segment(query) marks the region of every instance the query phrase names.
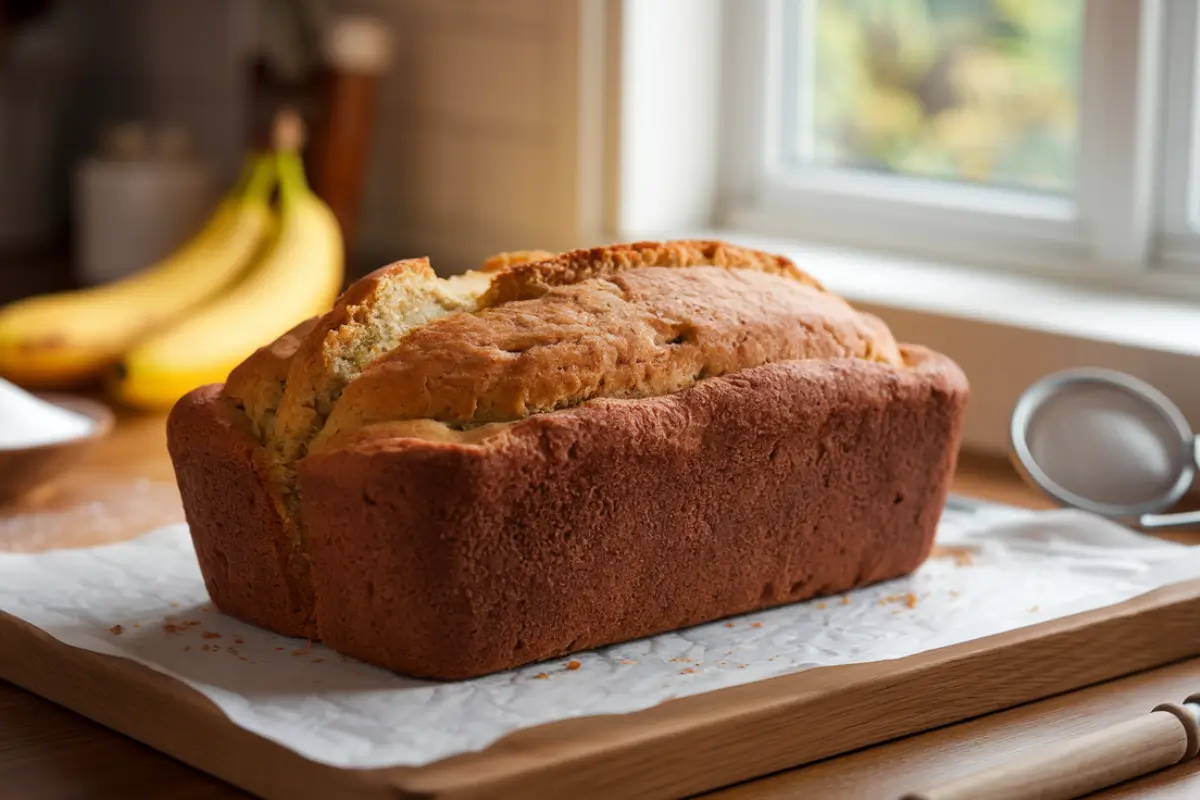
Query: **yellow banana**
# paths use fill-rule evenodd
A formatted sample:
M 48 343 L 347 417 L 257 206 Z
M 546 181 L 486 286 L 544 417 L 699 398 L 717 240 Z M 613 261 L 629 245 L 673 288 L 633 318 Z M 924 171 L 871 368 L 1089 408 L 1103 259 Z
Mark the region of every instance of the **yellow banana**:
M 184 394 L 197 386 L 225 381 L 230 371 L 253 351 L 309 317 L 328 311 L 341 289 L 344 276 L 343 242 L 339 226 L 330 208 L 308 189 L 299 156 L 290 150 L 277 155 L 281 213 L 276 239 L 242 281 L 180 322 L 140 342 L 128 352 L 115 371 L 113 390 L 124 404 L 150 409 L 167 409 Z
M 269 196 L 274 184 L 274 160 L 268 155 L 252 160 L 242 181 L 219 205 L 201 230 L 172 254 L 138 273 L 103 286 L 31 297 L 0 309 L 0 376 L 30 387 L 45 388 L 68 386 L 96 379 L 115 363 L 134 342 L 216 295 L 239 277 L 257 256 L 274 225 Z

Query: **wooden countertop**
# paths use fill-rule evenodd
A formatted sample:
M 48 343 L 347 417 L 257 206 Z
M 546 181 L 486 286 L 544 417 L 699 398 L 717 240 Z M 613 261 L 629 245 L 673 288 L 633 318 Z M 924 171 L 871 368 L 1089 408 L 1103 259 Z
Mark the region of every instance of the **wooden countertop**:
M 1177 701 L 1200 689 L 1200 659 L 1195 659 L 871 748 L 705 795 L 714 800 L 743 800 L 792 797 L 855 798 L 891 798 L 1000 762 L 1018 752 L 1149 712 L 1158 702 Z M 187 798 L 242 798 L 250 795 L 0 680 L 0 794 L 31 800 L 158 797 Z M 112 437 L 102 444 L 53 491 L 31 501 L 29 505 L 53 507 L 71 497 L 75 481 L 105 479 L 114 487 L 139 479 L 169 483 L 173 475 L 166 455 L 162 416 L 122 416 Z M 954 491 L 1023 506 L 1050 507 L 1044 499 L 1023 485 L 1013 470 L 1002 461 L 966 456 L 961 461 Z M 1093 796 L 1104 798 L 1200 798 L 1200 759 Z M 172 492 L 162 492 L 146 519 L 169 519 L 179 511 Z M 64 545 L 79 541 L 73 528 L 47 534 Z M 25 549 L 20 543 L 0 537 L 0 549 Z M 1175 538 L 1200 542 L 1196 534 L 1178 534 Z

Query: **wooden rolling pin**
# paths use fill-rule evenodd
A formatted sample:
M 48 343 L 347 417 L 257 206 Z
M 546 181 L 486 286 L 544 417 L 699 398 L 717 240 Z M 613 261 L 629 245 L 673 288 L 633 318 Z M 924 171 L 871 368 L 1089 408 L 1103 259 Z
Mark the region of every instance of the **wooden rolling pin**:
M 1200 692 L 1189 697 L 1183 705 L 1171 703 L 1160 704 L 1151 713 L 1057 744 L 1039 748 L 1008 763 L 976 773 L 925 791 L 906 794 L 900 800 L 1069 800 L 1193 758 L 1200 752 Z

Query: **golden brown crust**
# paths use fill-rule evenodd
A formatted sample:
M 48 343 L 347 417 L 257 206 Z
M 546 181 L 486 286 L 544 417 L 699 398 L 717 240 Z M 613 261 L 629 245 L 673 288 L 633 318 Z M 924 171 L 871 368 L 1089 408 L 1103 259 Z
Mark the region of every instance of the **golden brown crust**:
M 541 254 L 505 254 L 451 288 L 425 266 L 383 269 L 349 291 L 330 314 L 297 327 L 235 369 L 222 395 L 214 386 L 192 392 L 170 416 L 167 436 L 202 571 L 213 602 L 225 612 L 284 634 L 319 637 L 340 652 L 409 674 L 439 678 L 469 677 L 588 647 L 634 638 L 905 574 L 926 558 L 952 473 L 969 389 L 951 360 L 915 346 L 898 347 L 882 320 L 856 311 L 782 258 L 709 241 L 625 245 L 540 258 Z M 466 289 L 476 308 L 426 315 L 413 297 L 431 298 Z M 334 409 L 310 456 L 280 443 L 303 444 L 324 422 L 322 409 Z
M 822 288 L 816 279 L 801 270 L 786 257 L 716 241 L 692 240 L 679 240 L 666 242 L 640 242 L 567 252 L 546 260 L 517 265 L 497 275 L 482 304 L 489 307 L 516 300 L 535 298 L 555 287 L 579 283 L 593 278 L 610 276 L 623 271 L 645 267 L 673 267 L 714 266 L 757 271 L 787 277 L 818 289 Z
M 277 448 L 283 457 L 295 458 L 301 441 L 307 442 L 318 422 L 321 395 L 331 392 L 338 381 L 333 362 L 340 340 L 348 337 L 350 328 L 356 324 L 361 325 L 369 307 L 380 300 L 381 291 L 392 282 L 408 279 L 414 283 L 436 281 L 437 277 L 426 258 L 399 261 L 376 270 L 351 285 L 339 298 L 332 309 L 321 317 L 316 325 L 310 328 L 290 362 L 285 389 L 279 404 L 275 430 L 269 438 L 273 441 L 288 443 Z
M 261 441 L 269 434 L 274 421 L 274 417 L 283 396 L 292 360 L 306 337 L 320 323 L 321 317 L 313 317 L 297 325 L 268 345 L 261 347 L 232 371 L 223 388 L 223 394 L 235 402 L 247 414 L 255 436 Z
M 636 398 L 669 394 L 707 378 L 778 361 L 817 358 L 858 358 L 902 366 L 899 353 L 889 333 L 839 298 L 802 283 L 760 272 L 712 267 L 642 268 L 553 289 L 537 299 L 512 302 L 473 314 L 448 317 L 414 331 L 349 386 L 313 447 L 314 453 L 353 429 L 387 420 L 430 419 L 465 423 L 509 421 L 603 397 Z

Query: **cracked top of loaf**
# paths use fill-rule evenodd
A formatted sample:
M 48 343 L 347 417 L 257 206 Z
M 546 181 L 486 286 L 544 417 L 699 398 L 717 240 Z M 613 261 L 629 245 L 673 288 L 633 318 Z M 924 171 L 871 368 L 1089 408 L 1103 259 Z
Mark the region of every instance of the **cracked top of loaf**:
M 684 241 L 613 246 L 554 255 L 539 250 L 497 255 L 476 270 L 450 279 L 438 278 L 424 258 L 384 266 L 352 286 L 328 314 L 302 324 L 251 356 L 231 374 L 223 393 L 246 412 L 255 433 L 280 464 L 373 435 L 476 441 L 514 421 L 600 398 L 641 398 L 672 393 L 707 378 L 773 362 L 798 359 L 857 358 L 903 367 L 904 361 L 888 328 L 874 316 L 857 311 L 783 257 L 717 242 Z

